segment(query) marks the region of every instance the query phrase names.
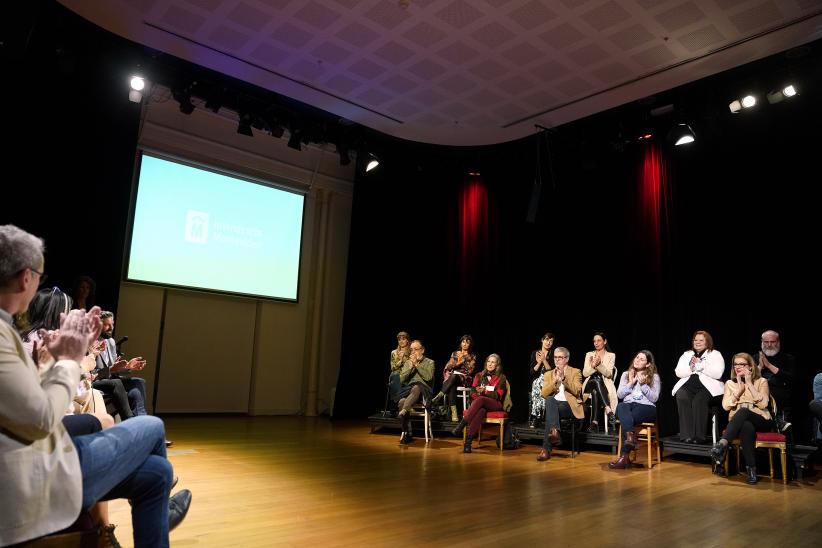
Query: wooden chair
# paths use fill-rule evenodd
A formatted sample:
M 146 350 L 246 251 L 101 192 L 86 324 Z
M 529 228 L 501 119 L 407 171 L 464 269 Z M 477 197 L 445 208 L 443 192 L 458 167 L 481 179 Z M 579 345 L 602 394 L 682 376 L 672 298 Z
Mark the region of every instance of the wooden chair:
M 643 422 L 635 426 L 637 441 L 645 441 L 647 448 L 647 461 L 646 466 L 649 470 L 653 465 L 653 449 L 656 448 L 656 458 L 657 464 L 661 464 L 661 451 L 659 441 L 659 430 L 656 422 Z M 618 430 L 618 443 L 617 454 L 621 455 L 622 437 L 621 423 Z
M 783 484 L 788 484 L 787 459 L 787 444 L 785 435 L 778 432 L 756 432 L 755 449 L 764 448 L 768 450 L 769 466 L 769 475 L 770 479 L 774 479 L 773 453 L 773 449 L 780 449 L 780 461 L 783 479 Z M 731 442 L 736 450 L 736 460 L 737 472 L 740 472 L 740 466 L 741 440 L 737 438 Z M 770 409 L 773 418 L 776 416 L 777 408 L 776 401 L 772 395 L 770 398 Z M 727 452 L 724 465 L 726 477 L 729 471 L 728 458 Z

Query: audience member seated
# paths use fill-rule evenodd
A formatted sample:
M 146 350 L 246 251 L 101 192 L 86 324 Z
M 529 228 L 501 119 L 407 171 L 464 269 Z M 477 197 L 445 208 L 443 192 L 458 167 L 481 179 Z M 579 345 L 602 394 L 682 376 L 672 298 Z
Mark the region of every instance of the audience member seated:
M 441 391 L 431 400 L 434 405 L 439 405 L 445 396 L 450 410 L 451 420 L 455 422 L 458 420 L 456 400 L 458 386 L 465 386 L 471 382 L 471 376 L 475 367 L 476 361 L 473 338 L 466 334 L 460 338 L 460 348 L 452 353 L 444 369 L 444 380 Z
M 656 403 L 660 394 L 661 382 L 656 366 L 653 354 L 648 350 L 642 350 L 637 353 L 628 370 L 621 375 L 617 396 L 621 401 L 616 408 L 616 414 L 619 419 L 622 433 L 622 446 L 619 458 L 609 464 L 609 468 L 616 469 L 624 469 L 631 467 L 630 453 L 636 448 L 636 438 L 635 425 L 644 422 L 655 422 L 657 418 Z
M 452 432 L 456 436 L 461 435 L 465 426 L 469 426 L 468 432 L 465 438 L 463 453 L 471 453 L 471 445 L 473 440 L 486 418 L 488 412 L 503 411 L 506 394 L 506 379 L 503 373 L 501 359 L 498 354 L 492 354 L 486 359 L 484 369 L 474 376 L 472 384 L 473 390 L 471 394 L 472 404 L 465 412 L 461 420 Z
M 723 394 L 723 384 L 720 380 L 724 372 L 725 364 L 721 353 L 714 349 L 713 339 L 707 331 L 695 331 L 692 340 L 692 349 L 685 351 L 679 359 L 675 371 L 676 376 L 680 379 L 674 387 L 672 393 L 676 398 L 679 420 L 679 437 L 681 441 L 688 443 L 702 444 L 706 442 L 706 428 L 711 398 Z
M 732 360 L 731 379 L 725 383 L 722 405 L 729 413 L 729 423 L 723 436 L 711 449 L 711 454 L 714 460 L 714 472 L 719 474 L 723 469 L 724 458 L 730 441 L 740 437 L 747 472 L 747 484 L 757 484 L 755 449 L 756 432 L 770 432 L 775 426 L 768 408 L 770 403 L 769 382 L 761 377 L 752 356 L 747 353 L 736 353 Z
M 603 407 L 612 425 L 614 421 L 613 411 L 616 407 L 618 402 L 616 390 L 614 385 L 615 365 L 615 354 L 611 351 L 604 333 L 598 332 L 593 335 L 594 350 L 586 353 L 583 370 L 583 376 L 587 377 L 583 387 L 583 393 L 593 393 L 590 420 L 588 432 L 599 432 L 598 417 Z
M 569 366 L 569 350 L 564 347 L 557 347 L 554 353 L 555 368 L 545 374 L 541 396 L 545 398 L 546 422 L 542 449 L 537 457 L 537 461 L 545 461 L 550 459 L 553 446 L 561 445 L 560 425 L 561 418 L 571 418 L 584 419 L 584 411 L 581 400 L 582 380 L 582 375 L 579 369 Z
M 413 442 L 410 426 L 410 413 L 413 406 L 421 399 L 426 402 L 430 402 L 431 396 L 431 383 L 433 379 L 435 365 L 432 360 L 424 356 L 425 348 L 420 340 L 414 340 L 410 346 L 410 356 L 402 362 L 402 366 L 399 372 L 399 378 L 401 385 L 400 393 L 405 395 L 399 400 L 399 411 L 398 415 L 401 420 L 402 434 L 401 443 L 407 444 Z
M 408 393 L 402 394 L 402 384 L 400 380 L 400 371 L 404 361 L 410 356 L 410 338 L 408 333 L 404 331 L 400 331 L 397 335 L 398 346 L 390 352 L 389 394 L 390 400 L 395 406 L 401 397 Z
M 94 383 L 94 387 L 114 397 L 114 404 L 119 413 L 123 404 L 122 395 L 117 384 L 119 380 L 127 397 L 128 408 L 132 416 L 146 415 L 145 403 L 146 399 L 145 379 L 131 376 L 132 372 L 143 370 L 147 362 L 141 357 L 133 358 L 127 361 L 118 355 L 115 341 L 113 337 L 114 327 L 114 317 L 111 311 L 103 311 L 100 316 L 102 327 L 100 339 L 106 345 L 97 357 L 94 374 L 97 379 Z M 121 419 L 129 418 L 121 414 Z
M 771 396 L 777 401 L 778 416 L 774 418 L 779 431 L 784 431 L 791 427 L 790 418 L 792 403 L 791 388 L 796 366 L 794 356 L 782 351 L 780 336 L 776 331 L 768 330 L 761 334 L 761 349 L 756 355 L 756 362 L 759 368 L 760 375 L 767 380 Z
M 44 371 L 52 365 L 54 360 L 41 342 L 39 334 L 41 329 L 52 331 L 59 328 L 60 315 L 68 313 L 72 307 L 72 299 L 56 287 L 39 290 L 32 299 L 25 317 L 28 323 L 23 330 L 23 345 L 27 353 L 31 355 L 40 372 Z M 78 385 L 76 394 L 63 419 L 64 426 L 72 437 L 99 431 L 114 424 L 113 418 L 106 412 L 105 405 L 94 405 L 103 401 L 100 393 L 95 394 L 88 377 L 95 364 L 94 356 L 99 353 L 101 346 L 94 343 L 80 364 L 84 376 Z M 38 345 L 37 352 L 33 352 L 35 343 Z
M 545 399 L 541 396 L 541 392 L 543 385 L 545 372 L 552 370 L 554 366 L 553 355 L 553 351 L 554 335 L 548 331 L 541 339 L 541 348 L 532 352 L 531 355 L 529 371 L 531 379 L 529 397 L 530 406 L 529 419 L 529 427 L 535 428 L 538 420 L 542 419 L 545 409 Z
M 80 275 L 74 281 L 71 296 L 73 300 L 75 308 L 89 310 L 95 303 L 96 283 L 91 277 L 84 275 Z
M 809 409 L 816 421 L 816 427 L 813 436 L 815 441 L 818 443 L 822 440 L 822 373 L 818 373 L 814 378 L 813 383 L 813 389 L 814 399 L 809 404 Z
M 191 500 L 190 491 L 182 491 L 169 500 L 173 469 L 166 458 L 163 422 L 155 417 L 139 417 L 94 434 L 70 438 L 62 424 L 62 416 L 74 396 L 81 374 L 79 363 L 100 332 L 99 307 L 89 311 L 73 310 L 61 317 L 59 331 L 40 331 L 42 343 L 56 362 L 41 375 L 13 326 L 13 316 L 25 312 L 44 277 L 43 241 L 11 225 L 0 226 L 0 482 L 4 486 L 0 493 L 0 545 L 14 544 L 64 529 L 75 521 L 82 510 L 87 510 L 97 501 L 123 497 L 131 502 L 135 546 L 169 546 L 168 532 L 184 518 Z

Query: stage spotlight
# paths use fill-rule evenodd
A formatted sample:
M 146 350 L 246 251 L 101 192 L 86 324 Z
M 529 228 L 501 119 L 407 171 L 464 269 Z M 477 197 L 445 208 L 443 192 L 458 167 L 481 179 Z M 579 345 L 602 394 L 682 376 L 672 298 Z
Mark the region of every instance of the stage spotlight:
M 379 166 L 380 163 L 378 158 L 374 155 L 373 154 L 369 154 L 370 159 L 369 160 L 366 166 L 365 171 L 367 172 L 371 171 Z
M 733 113 L 737 113 L 741 111 L 742 109 L 742 105 L 740 101 L 738 100 L 734 100 L 729 104 L 729 108 L 732 114 Z
M 673 128 L 669 134 L 669 139 L 673 142 L 675 146 L 678 146 L 691 143 L 695 141 L 695 134 L 688 124 L 679 124 Z
M 179 108 L 180 112 L 188 115 L 192 113 L 195 108 L 191 101 L 190 90 L 187 88 L 183 90 L 176 89 L 176 90 L 172 89 L 172 95 L 175 100 L 179 103 Z
M 345 143 L 341 142 L 337 144 L 337 151 L 340 157 L 340 165 L 345 166 L 349 165 L 351 162 L 348 146 Z
M 743 98 L 741 102 L 743 107 L 746 108 L 751 108 L 756 105 L 756 97 L 752 95 L 748 95 Z
M 253 137 L 253 134 L 251 126 L 251 116 L 247 113 L 241 113 L 238 122 L 237 133 L 245 136 Z
M 785 99 L 785 97 L 782 91 L 771 92 L 766 94 L 767 101 L 771 104 L 775 104 L 780 102 Z
M 284 127 L 280 125 L 275 122 L 271 122 L 269 134 L 276 138 L 281 138 L 285 132 Z
M 301 150 L 301 136 L 299 130 L 292 130 L 287 144 L 288 147 L 299 151 Z
M 131 102 L 140 103 L 143 96 L 142 91 L 145 87 L 145 82 L 143 78 L 137 75 L 133 75 L 130 80 L 130 88 L 128 97 Z
M 784 87 L 782 91 L 785 97 L 792 97 L 794 96 L 798 93 L 793 85 L 789 85 L 785 87 Z

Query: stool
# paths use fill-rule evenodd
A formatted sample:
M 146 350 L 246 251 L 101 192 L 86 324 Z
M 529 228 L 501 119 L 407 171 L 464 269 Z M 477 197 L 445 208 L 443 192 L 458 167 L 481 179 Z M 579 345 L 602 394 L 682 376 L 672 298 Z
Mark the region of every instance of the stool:
M 645 441 L 647 444 L 647 468 L 652 468 L 653 464 L 653 447 L 656 446 L 656 454 L 657 464 L 661 463 L 661 453 L 658 434 L 658 425 L 654 422 L 643 422 L 635 426 L 637 441 Z M 618 443 L 617 454 L 621 455 L 622 439 L 622 429 L 620 423 L 618 433 Z
M 470 394 L 474 388 L 469 387 L 461 386 L 456 388 L 459 393 L 457 397 L 462 398 L 463 414 L 470 405 L 468 402 L 469 400 Z

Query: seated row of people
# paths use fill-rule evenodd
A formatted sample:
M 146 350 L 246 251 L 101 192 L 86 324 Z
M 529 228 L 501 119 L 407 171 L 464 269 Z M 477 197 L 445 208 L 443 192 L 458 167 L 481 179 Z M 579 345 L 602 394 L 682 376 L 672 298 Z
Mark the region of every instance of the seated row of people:
M 628 369 L 621 376 L 618 390 L 614 388 L 615 354 L 611 352 L 603 333 L 594 334 L 594 350 L 586 353 L 583 371 L 568 365 L 570 353 L 566 347 L 553 348 L 553 334 L 545 333 L 541 348 L 532 352 L 530 369 L 534 375 L 531 390 L 531 425 L 540 409 L 545 409 L 546 422 L 543 445 L 537 459 L 543 461 L 550 459 L 552 448 L 560 443 L 560 419 L 566 418 L 584 419 L 584 394 L 591 392 L 594 403 L 598 398 L 609 418 L 615 408 L 623 436 L 622 451 L 617 460 L 609 464 L 610 469 L 631 467 L 630 455 L 636 444 L 635 424 L 656 421 L 656 405 L 661 389 L 661 382 L 653 355 L 648 349 L 638 352 Z M 775 426 L 770 417 L 768 381 L 761 375 L 753 357 L 745 353 L 735 354 L 730 382 L 722 383 L 720 379 L 724 371 L 724 359 L 713 347 L 713 340 L 707 331 L 697 331 L 692 338 L 692 347 L 680 357 L 675 371 L 679 379 L 672 392 L 677 402 L 680 419 L 680 440 L 691 443 L 704 443 L 709 401 L 724 392 L 723 407 L 730 412 L 731 421 L 725 435 L 713 449 L 716 461 L 720 460 L 729 440 L 740 437 L 748 468 L 749 481 L 756 481 L 753 442 L 756 431 L 769 431 Z M 493 353 L 486 361 L 484 370 L 472 378 L 472 404 L 452 433 L 459 435 L 465 427 L 470 426 L 463 451 L 470 452 L 471 442 L 488 412 L 501 410 L 503 399 L 510 396 L 499 356 Z M 433 401 L 438 404 L 456 384 L 466 384 L 476 360 L 471 337 L 466 334 L 461 340 L 461 348 L 453 353 L 446 369 L 447 378 L 458 382 L 446 382 Z M 398 377 L 398 382 L 415 382 L 409 375 L 416 359 L 410 359 L 411 364 L 398 365 L 403 372 Z M 407 387 L 408 393 L 422 393 L 433 377 L 432 363 L 418 389 Z M 763 334 L 763 362 L 769 357 L 764 354 L 766 337 L 775 336 L 778 343 L 778 334 L 770 331 Z M 401 332 L 398 337 L 400 342 L 396 353 L 401 354 L 406 333 Z M 596 403 L 592 404 L 592 427 L 596 427 Z M 407 432 L 408 422 L 404 419 L 402 431 Z M 736 413 L 740 405 L 744 412 Z
M 191 492 L 184 490 L 170 498 L 174 471 L 167 458 L 163 422 L 155 417 L 139 416 L 90 434 L 70 436 L 62 420 L 74 399 L 83 374 L 82 363 L 89 370 L 101 346 L 97 341 L 102 329 L 99 306 L 88 310 L 65 310 L 67 300 L 61 303 L 58 330 L 39 329 L 29 351 L 25 347 L 18 331 L 19 320 L 27 310 L 45 276 L 42 240 L 12 225 L 0 226 L 0 456 L 1 504 L 4 510 L 0 515 L 0 546 L 15 544 L 67 528 L 98 502 L 123 497 L 131 502 L 135 546 L 168 546 L 168 532 L 184 518 L 191 500 Z

